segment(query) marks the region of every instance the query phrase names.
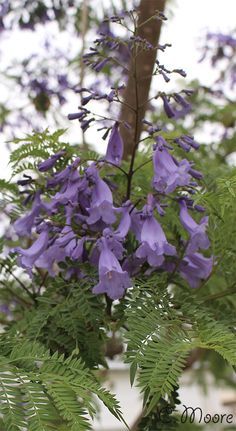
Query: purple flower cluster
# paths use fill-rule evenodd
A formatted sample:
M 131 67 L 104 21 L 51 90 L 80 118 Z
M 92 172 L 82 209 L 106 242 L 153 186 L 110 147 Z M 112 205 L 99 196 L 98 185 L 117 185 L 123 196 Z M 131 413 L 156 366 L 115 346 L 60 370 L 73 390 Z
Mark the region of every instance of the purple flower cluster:
M 105 126 L 101 129 L 106 129 L 103 139 L 108 139 L 107 149 L 104 157 L 96 161 L 77 158 L 66 164 L 67 154 L 62 150 L 39 163 L 38 170 L 41 175 L 37 191 L 32 195 L 32 185 L 29 178 L 18 183 L 27 188 L 30 184 L 31 195 L 26 199 L 32 203 L 31 210 L 13 223 L 18 236 L 25 236 L 33 241 L 29 248 L 16 247 L 15 251 L 18 255 L 18 262 L 32 277 L 34 268 L 41 268 L 53 276 L 59 272 L 67 279 L 71 277 L 88 278 L 95 294 L 105 294 L 113 300 L 121 298 L 132 285 L 132 277 L 138 274 L 149 274 L 154 271 L 170 271 L 181 276 L 193 287 L 199 286 L 202 281 L 208 278 L 212 270 L 213 260 L 202 255 L 199 251 L 208 249 L 210 245 L 206 232 L 207 218 L 203 217 L 199 224 L 192 217 L 188 211 L 194 209 L 191 197 L 202 176 L 188 159 L 178 160 L 174 157 L 172 144 L 179 147 L 188 153 L 193 150 L 197 150 L 198 145 L 191 135 L 183 135 L 172 140 L 171 145 L 164 139 L 159 128 L 146 120 L 148 137 L 154 141 L 152 158 L 146 163 L 153 163 L 153 175 L 149 193 L 138 197 L 132 187 L 132 183 L 136 170 L 141 169 L 145 163 L 134 169 L 132 164 L 128 172 L 121 166 L 123 155 L 124 144 L 120 131 L 120 121 L 98 115 L 99 118 L 112 121 L 112 127 Z M 98 118 L 85 106 L 92 100 L 119 101 L 119 91 L 125 87 L 121 85 L 116 87 L 111 87 L 107 94 L 85 88 L 78 90 L 83 93 L 82 104 L 77 113 L 69 114 L 69 120 L 78 119 L 84 132 Z M 172 231 L 166 235 L 165 219 L 168 208 L 173 202 L 180 206 L 180 221 L 189 238 L 181 241 L 173 240 Z M 184 109 L 189 109 L 189 105 L 182 94 L 173 93 L 170 97 L 162 93 L 158 96 L 163 99 L 164 109 L 168 117 L 176 117 L 176 112 L 170 103 L 171 98 Z M 100 70 L 113 59 L 109 55 L 106 62 L 97 48 L 91 48 L 85 59 L 94 70 Z M 97 47 L 108 45 L 115 49 L 113 37 L 108 31 L 96 43 Z M 135 44 L 143 49 L 153 49 L 142 39 L 132 36 L 126 46 L 129 48 Z M 177 69 L 170 71 L 158 64 L 158 69 L 161 74 L 178 73 L 184 76 L 184 71 Z M 122 22 L 125 16 L 116 16 L 111 21 Z M 115 176 L 116 182 L 111 180 L 114 171 L 120 175 Z M 195 209 L 199 211 L 204 210 L 196 205 Z M 185 91 L 187 97 L 191 92 Z M 172 240 L 167 239 L 170 233 Z M 157 19 L 165 19 L 158 15 Z M 64 162 L 64 168 L 59 168 Z M 43 187 L 43 177 L 46 183 Z
M 234 31 L 230 34 L 216 33 L 208 33 L 206 37 L 206 46 L 204 47 L 203 54 L 201 61 L 208 57 L 210 60 L 213 67 L 221 66 L 220 74 L 218 82 L 223 82 L 227 79 L 229 80 L 231 89 L 233 89 L 236 83 L 236 66 L 235 62 L 236 48 L 236 36 Z
M 57 20 L 61 26 L 67 24 L 67 12 L 70 7 L 75 14 L 76 8 L 75 0 L 65 0 L 62 2 L 58 2 L 53 0 L 48 3 L 41 1 L 31 2 L 20 2 L 16 4 L 13 0 L 1 0 L 0 9 L 0 30 L 10 30 L 16 26 L 23 30 L 30 30 L 34 31 L 37 25 L 40 24 L 44 25 L 53 21 Z
M 176 197 L 180 206 L 180 221 L 190 237 L 185 247 L 184 257 L 180 260 L 176 246 L 169 243 L 159 219 L 165 216 L 164 205 L 161 200 L 179 189 L 190 186 L 192 182 L 192 164 L 186 160 L 177 161 L 168 149 L 168 145 L 162 136 L 157 136 L 153 154 L 153 191 L 148 194 L 145 205 L 136 209 L 136 203 L 129 200 L 119 206 L 114 203 L 116 199 L 116 187 L 108 182 L 108 176 L 102 177 L 103 168 L 111 165 L 119 169 L 123 153 L 123 143 L 119 130 L 119 125 L 117 121 L 111 130 L 105 157 L 99 161 L 86 163 L 78 157 L 62 170 L 57 171 L 57 163 L 62 157 L 66 157 L 65 151 L 60 151 L 38 165 L 39 172 L 44 174 L 48 171 L 52 173 L 47 177 L 44 191 L 38 189 L 33 198 L 31 210 L 13 224 L 18 236 L 25 236 L 36 239 L 29 248 L 16 247 L 15 252 L 19 254 L 18 263 L 32 276 L 34 267 L 44 269 L 52 276 L 62 270 L 67 278 L 72 276 L 86 277 L 85 263 L 98 269 L 99 283 L 94 282 L 93 293 L 105 293 L 112 299 L 122 298 L 127 288 L 132 286 L 131 277 L 141 271 L 163 270 L 166 261 L 178 264 L 178 272 L 193 287 L 197 287 L 201 281 L 209 276 L 212 266 L 212 258 L 206 258 L 199 253 L 199 249 L 207 249 L 210 245 L 206 234 L 207 218 L 203 217 L 199 224 L 188 213 L 187 205 L 191 207 L 191 201 L 185 197 L 180 199 Z M 60 215 L 59 222 L 53 221 Z M 62 261 L 67 265 L 61 266 Z

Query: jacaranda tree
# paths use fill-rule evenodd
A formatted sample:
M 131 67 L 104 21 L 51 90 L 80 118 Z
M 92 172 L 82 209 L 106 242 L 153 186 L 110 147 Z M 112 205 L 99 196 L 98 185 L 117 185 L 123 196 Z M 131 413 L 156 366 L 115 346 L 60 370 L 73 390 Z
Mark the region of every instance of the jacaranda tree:
M 138 11 L 134 9 L 106 18 L 99 35 L 84 57 L 85 65 L 105 77 L 97 86 L 95 82 L 76 90 L 81 96 L 80 108 L 68 116 L 71 121 L 77 121 L 84 132 L 90 129 L 98 151 L 90 151 L 63 141 L 63 130 L 38 132 L 14 141 L 17 147 L 11 154 L 12 177 L 10 181 L 1 180 L 3 213 L 12 221 L 1 240 L 2 247 L 0 289 L 2 332 L 0 338 L 0 388 L 1 431 L 76 431 L 92 429 L 92 419 L 97 411 L 97 396 L 116 418 L 124 422 L 116 397 L 102 387 L 101 370 L 107 367 L 107 358 L 124 351 L 120 359 L 130 365 L 130 384 L 137 384 L 143 396 L 143 410 L 135 429 L 145 431 L 178 428 L 178 415 L 172 414 L 178 402 L 178 384 L 181 374 L 195 362 L 209 369 L 217 376 L 216 357 L 221 371 L 221 378 L 230 380 L 236 363 L 235 306 L 235 214 L 236 173 L 227 164 L 225 158 L 220 163 L 212 148 L 198 144 L 182 120 L 189 113 L 194 95 L 192 89 L 186 88 L 170 93 L 160 90 L 144 100 L 140 96 L 144 76 L 137 74 L 139 58 L 170 49 L 168 44 L 156 46 L 140 35 L 140 29 L 149 22 L 161 22 L 167 19 L 161 10 L 141 23 Z M 170 70 L 157 58 L 151 78 L 167 84 L 173 75 L 184 77 L 185 73 L 178 65 Z M 124 96 L 131 75 L 134 92 L 131 105 Z M 133 147 L 124 158 L 126 128 Z M 125 105 L 132 113 L 132 121 L 120 114 Z M 100 155 L 99 143 L 103 140 L 107 142 L 106 155 Z M 140 127 L 140 118 L 144 105 L 147 109 Z M 167 418 L 162 421 L 163 410 Z

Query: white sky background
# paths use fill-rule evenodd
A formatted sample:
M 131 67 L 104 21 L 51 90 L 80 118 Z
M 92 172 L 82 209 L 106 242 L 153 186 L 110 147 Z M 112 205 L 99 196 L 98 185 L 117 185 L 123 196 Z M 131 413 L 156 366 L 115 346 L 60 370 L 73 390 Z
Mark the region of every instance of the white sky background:
M 220 0 L 172 0 L 166 13 L 169 18 L 168 22 L 164 23 L 161 36 L 161 43 L 171 43 L 172 47 L 167 50 L 165 56 L 160 58 L 167 66 L 179 68 L 183 68 L 187 73 L 187 78 L 190 80 L 198 78 L 204 84 L 209 85 L 215 77 L 214 71 L 210 67 L 208 63 L 199 63 L 199 59 L 201 55 L 200 48 L 206 31 L 228 33 L 235 28 L 236 6 L 236 0 L 226 0 L 223 2 Z M 6 55 L 6 59 L 24 56 L 33 52 L 37 49 L 40 36 L 24 31 L 21 35 L 17 34 L 5 41 L 5 48 L 3 45 L 2 52 Z M 1 150 L 0 166 L 1 178 L 7 171 L 8 156 L 7 151 Z M 79 125 L 77 121 L 69 124 L 69 136 L 79 136 Z M 75 112 L 78 104 L 77 99 L 73 99 L 69 105 L 69 111 L 67 112 L 62 111 L 65 117 L 68 112 Z M 57 42 L 59 46 L 65 44 L 66 50 L 66 39 L 61 34 Z M 93 5 L 100 3 L 98 0 L 90 0 Z M 45 31 L 43 27 L 41 27 L 39 34 L 43 35 Z M 56 129 L 56 125 L 50 124 L 51 131 Z M 1 142 L 1 148 L 5 147 L 3 142 Z M 105 0 L 108 6 L 110 0 Z M 7 97 L 7 88 L 5 92 L 5 97 Z

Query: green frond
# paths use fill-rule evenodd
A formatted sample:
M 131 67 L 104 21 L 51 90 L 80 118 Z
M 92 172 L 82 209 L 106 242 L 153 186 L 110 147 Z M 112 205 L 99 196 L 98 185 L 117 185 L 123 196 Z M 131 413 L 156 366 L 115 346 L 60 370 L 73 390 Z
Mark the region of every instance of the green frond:
M 236 366 L 236 335 L 233 331 L 230 323 L 218 320 L 219 316 L 214 316 L 210 308 L 196 298 L 193 302 L 190 297 L 190 292 L 182 293 L 179 300 L 171 296 L 160 286 L 157 292 L 151 290 L 159 280 L 154 276 L 147 280 L 146 291 L 139 285 L 134 291 L 126 312 L 128 330 L 125 335 L 128 343 L 126 355 L 126 362 L 130 363 L 130 375 L 132 384 L 137 372 L 137 383 L 144 394 L 145 403 L 151 399 L 147 409 L 147 413 L 153 409 L 162 397 L 171 396 L 185 367 L 187 358 L 192 350 L 199 348 L 213 351 L 219 354 L 232 366 Z
M 16 184 L 11 183 L 7 181 L 4 179 L 0 179 L 0 192 L 3 193 L 1 192 L 6 192 L 17 193 L 18 188 L 17 188 Z
M 91 423 L 89 418 L 93 418 L 96 412 L 94 398 L 95 394 L 118 419 L 122 420 L 119 404 L 111 393 L 100 386 L 100 384 L 93 373 L 86 367 L 81 359 L 73 356 L 66 358 L 56 352 L 52 355 L 39 343 L 35 343 L 12 337 L 1 336 L 0 341 L 1 352 L 0 361 L 0 407 L 7 431 L 21 431 L 22 427 L 30 431 L 51 431 L 58 429 L 56 424 L 65 425 L 65 431 L 91 430 Z

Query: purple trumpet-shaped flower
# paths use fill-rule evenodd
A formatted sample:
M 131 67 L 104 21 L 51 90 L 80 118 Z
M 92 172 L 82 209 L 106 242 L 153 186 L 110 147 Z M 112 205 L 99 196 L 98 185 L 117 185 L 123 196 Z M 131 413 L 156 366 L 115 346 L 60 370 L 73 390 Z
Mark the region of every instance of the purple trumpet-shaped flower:
M 51 156 L 51 157 L 44 161 L 40 163 L 39 162 L 38 168 L 40 172 L 45 172 L 51 169 L 56 163 L 59 158 L 65 154 L 65 151 L 62 150 L 57 153 Z
M 175 93 L 174 96 L 174 100 L 184 108 L 188 108 L 187 109 L 192 106 L 180 95 L 181 94 Z
M 106 240 L 106 242 L 110 250 L 113 252 L 117 259 L 122 259 L 124 251 L 125 251 L 124 247 L 122 245 L 122 239 L 123 239 L 120 235 L 115 232 L 114 232 L 109 228 L 105 228 L 103 232 L 103 236 Z
M 65 182 L 68 178 L 71 170 L 71 166 L 67 166 L 66 168 L 61 171 L 57 173 L 51 178 L 48 179 L 47 183 L 47 187 L 49 188 L 53 188 L 60 184 Z
M 115 232 L 116 235 L 121 238 L 124 239 L 128 233 L 129 230 L 131 225 L 131 219 L 130 212 L 132 208 L 133 205 L 132 205 L 131 201 L 126 201 L 122 206 L 121 208 L 117 209 L 117 212 L 119 212 L 122 214 L 119 225 L 116 231 Z
M 58 268 L 55 263 L 61 262 L 65 260 L 65 251 L 63 247 L 59 247 L 59 245 L 55 243 L 54 244 L 50 246 L 39 256 L 35 262 L 35 267 L 40 268 L 47 270 L 50 275 L 53 276 L 58 273 Z
M 91 200 L 91 206 L 87 209 L 89 213 L 89 217 L 87 219 L 87 224 L 92 225 L 100 221 L 104 222 L 106 224 L 111 224 L 115 222 L 116 218 L 114 214 L 113 207 L 113 199 L 111 191 L 107 184 L 100 178 L 96 167 L 93 165 L 87 169 L 87 177 L 95 184 L 93 184 Z
M 189 174 L 189 170 L 191 167 L 189 162 L 185 158 L 177 164 L 173 158 L 169 153 L 165 147 L 157 146 L 153 154 L 154 175 L 153 182 L 153 187 L 158 191 L 162 193 L 170 193 L 174 191 L 178 186 L 185 186 L 189 184 L 191 179 Z
M 76 113 L 74 113 L 68 114 L 68 120 L 76 120 L 76 119 L 80 120 L 84 119 L 89 112 L 86 108 L 81 108 L 81 111 L 80 111 Z
M 40 194 L 41 193 L 37 192 L 33 203 L 32 210 L 26 214 L 22 217 L 16 220 L 13 226 L 18 236 L 22 237 L 25 236 L 30 236 L 33 226 L 34 226 L 36 217 L 38 217 L 40 213 L 42 202 L 41 204 Z
M 110 228 L 105 228 L 103 231 L 103 238 L 105 238 L 109 249 L 113 252 L 117 259 L 122 259 L 125 250 L 122 243 L 126 236 L 130 228 L 131 224 L 131 218 L 129 212 L 133 204 L 129 201 L 126 201 L 121 208 L 116 208 L 116 212 L 122 214 L 118 227 L 115 232 Z M 98 240 L 94 247 L 90 257 L 90 262 L 95 265 L 97 265 L 99 260 L 100 249 L 102 244 L 102 240 Z
M 19 262 L 20 266 L 28 270 L 31 275 L 32 273 L 32 269 L 36 261 L 40 256 L 46 249 L 48 245 L 49 236 L 48 231 L 47 229 L 43 229 L 40 234 L 36 240 L 29 249 L 25 249 L 18 247 L 16 247 L 14 251 L 18 253 L 19 255 Z
M 201 282 L 207 279 L 210 275 L 212 270 L 213 264 L 213 258 L 205 258 L 202 254 L 198 253 L 190 253 L 185 256 L 179 267 L 179 271 L 181 275 L 189 284 L 193 288 L 197 288 Z
M 170 245 L 167 241 L 166 237 L 162 228 L 154 216 L 152 207 L 149 203 L 144 207 L 143 216 L 145 219 L 141 232 L 141 243 L 140 247 L 136 250 L 136 255 L 138 258 L 147 260 L 150 266 L 157 267 L 161 265 L 164 261 L 164 254 L 172 256 L 176 254 L 176 250 L 174 246 Z
M 141 233 L 143 225 L 143 223 L 142 216 L 140 211 L 138 211 L 134 208 L 130 215 L 131 219 L 131 223 L 130 230 L 133 232 L 135 236 L 138 241 L 141 241 Z
M 140 272 L 141 269 L 143 264 L 145 263 L 145 259 L 140 259 L 134 254 L 130 254 L 124 261 L 124 262 L 122 266 L 123 270 L 127 271 L 131 277 L 135 276 L 136 275 Z
M 93 287 L 93 293 L 97 294 L 106 293 L 110 298 L 114 300 L 123 297 L 126 289 L 132 286 L 132 284 L 127 271 L 123 271 L 119 262 L 113 253 L 109 249 L 105 239 L 103 241 L 103 248 L 100 255 L 99 262 L 99 283 Z
M 55 263 L 59 263 L 64 261 L 66 257 L 70 257 L 74 260 L 78 260 L 82 257 L 85 238 L 77 242 L 76 236 L 71 226 L 71 220 L 73 212 L 73 207 L 66 207 L 66 225 L 61 231 L 58 237 L 54 241 L 50 247 L 45 250 L 35 263 L 37 267 L 46 269 L 51 276 L 55 275 Z
M 75 260 L 79 260 L 83 259 L 84 253 L 84 245 L 86 240 L 85 236 L 78 241 L 76 245 L 71 251 L 70 255 L 71 259 Z
M 163 105 L 165 112 L 168 117 L 168 118 L 172 118 L 175 117 L 176 113 L 176 112 L 171 106 L 166 96 L 164 95 L 162 95 Z
M 200 248 L 205 249 L 209 248 L 210 242 L 206 234 L 206 230 L 208 222 L 208 217 L 203 217 L 198 225 L 193 218 L 192 218 L 188 212 L 186 203 L 183 199 L 180 202 L 180 220 L 183 226 L 188 232 L 190 235 L 190 240 L 187 249 L 187 253 L 192 253 L 196 251 Z
M 58 176 L 51 180 L 50 185 L 54 187 L 58 182 L 63 184 L 59 192 L 57 192 L 51 201 L 50 205 L 52 210 L 58 204 L 66 204 L 70 202 L 76 201 L 78 196 L 78 192 L 86 187 L 87 183 L 86 179 L 81 177 L 80 176 L 77 170 L 77 168 L 80 162 L 80 158 L 77 158 L 70 166 L 60 173 L 59 172 Z
M 114 232 L 109 228 L 105 228 L 103 231 L 103 237 L 97 241 L 94 247 L 90 256 L 90 261 L 93 265 L 97 266 L 99 261 L 99 257 L 101 252 L 101 250 L 103 247 L 103 242 L 104 238 L 109 249 L 115 256 L 118 260 L 122 259 L 125 250 L 123 246 L 122 245 L 122 238 Z
M 124 147 L 123 140 L 120 134 L 119 129 L 119 124 L 120 123 L 116 122 L 113 127 L 110 136 L 108 143 L 105 159 L 106 160 L 118 166 L 122 163 L 121 162 L 123 154 L 123 149 Z

